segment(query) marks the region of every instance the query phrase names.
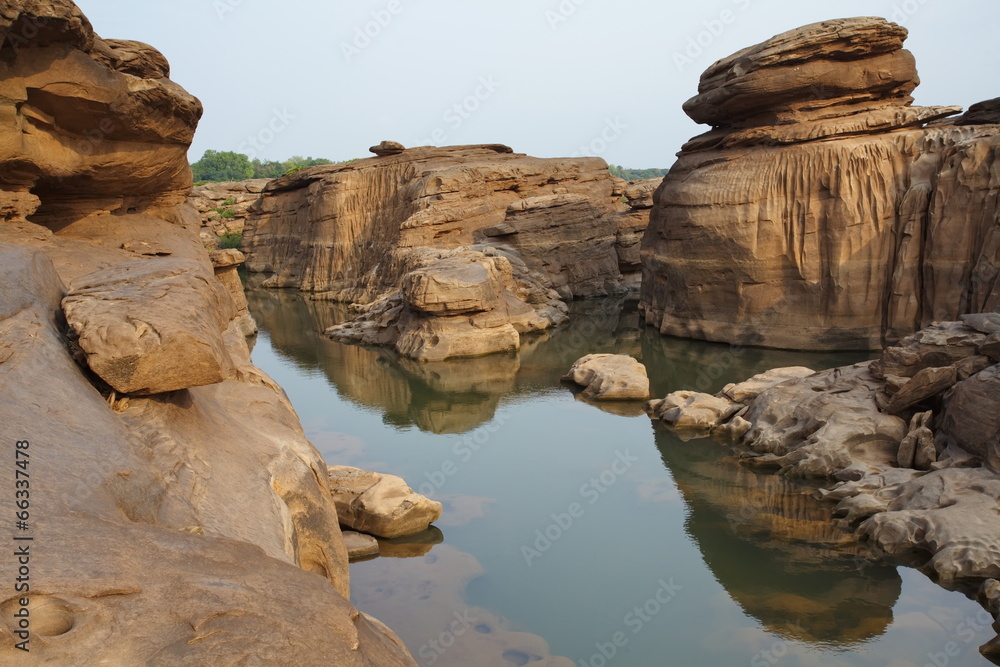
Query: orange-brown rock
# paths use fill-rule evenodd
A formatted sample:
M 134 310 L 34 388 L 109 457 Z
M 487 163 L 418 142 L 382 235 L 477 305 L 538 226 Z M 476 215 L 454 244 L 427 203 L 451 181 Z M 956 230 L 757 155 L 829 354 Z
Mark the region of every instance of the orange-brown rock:
M 351 607 L 347 556 L 321 456 L 307 439 L 284 391 L 252 364 L 236 318 L 238 304 L 213 273 L 213 264 L 198 237 L 199 216 L 186 202 L 191 177 L 186 155 L 201 109 L 200 103 L 167 77 L 170 70 L 163 56 L 144 43 L 101 40 L 70 0 L 0 0 L 0 286 L 0 420 L 13 438 L 30 444 L 33 531 L 48 536 L 45 552 L 32 562 L 43 588 L 31 587 L 31 656 L 39 663 L 189 664 L 256 663 L 414 665 L 411 656 L 386 627 Z M 0 628 L 0 663 L 19 661 L 9 603 Z M 127 390 L 151 396 L 119 395 L 90 370 Z M 79 345 L 67 333 L 67 319 L 81 331 Z M 0 510 L 14 512 L 14 497 L 0 498 Z M 63 309 L 67 283 L 79 287 Z
M 249 270 L 275 273 L 266 285 L 329 293 L 338 301 L 369 302 L 399 287 L 412 248 L 453 249 L 482 242 L 516 252 L 531 269 L 546 276 L 564 298 L 601 295 L 623 291 L 624 279 L 620 271 L 616 247 L 618 229 L 608 216 L 623 210 L 621 181 L 614 179 L 601 159 L 539 159 L 515 153 L 504 145 L 427 147 L 335 165 L 313 167 L 269 183 L 246 225 L 243 249 L 247 253 Z
M 907 31 L 882 19 L 862 18 L 823 22 L 786 33 L 720 61 L 704 73 L 698 95 L 684 106 L 690 116 L 715 128 L 688 143 L 656 194 L 656 202 L 642 246 L 643 278 L 642 307 L 648 323 L 671 335 L 799 349 L 876 349 L 935 321 L 956 319 L 959 314 L 991 309 L 1000 304 L 998 252 L 1000 248 L 1000 215 L 993 171 L 1000 149 L 1000 125 L 958 125 L 938 120 L 960 110 L 955 107 L 913 108 L 910 94 L 918 82 L 911 54 L 901 49 Z

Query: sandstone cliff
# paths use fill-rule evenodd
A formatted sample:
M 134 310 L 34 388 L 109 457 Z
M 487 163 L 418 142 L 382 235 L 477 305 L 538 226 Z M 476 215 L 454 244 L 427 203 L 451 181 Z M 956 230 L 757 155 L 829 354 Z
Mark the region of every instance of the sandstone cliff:
M 330 330 L 330 335 L 346 342 L 394 346 L 401 354 L 425 362 L 519 350 L 523 333 L 543 330 L 566 320 L 564 300 L 625 293 L 637 287 L 639 270 L 636 246 L 648 220 L 649 183 L 630 186 L 612 176 L 600 159 L 539 159 L 513 153 L 509 147 L 497 145 L 406 149 L 392 141 L 373 148 L 379 157 L 344 164 L 314 167 L 269 183 L 246 221 L 243 244 L 249 270 L 274 274 L 263 286 L 290 287 L 321 293 L 319 298 L 365 304 L 365 311 L 352 322 Z
M 338 165 L 313 167 L 269 183 L 258 206 L 247 220 L 244 242 L 249 270 L 275 273 L 266 286 L 290 287 L 313 292 L 331 292 L 336 300 L 367 303 L 399 286 L 409 251 L 416 248 L 452 249 L 493 239 L 495 245 L 515 248 L 529 267 L 546 275 L 564 298 L 604 295 L 621 291 L 623 278 L 618 268 L 615 228 L 604 218 L 623 209 L 624 182 L 612 177 L 601 159 L 538 159 L 515 153 L 504 145 L 417 148 Z
M 902 49 L 907 30 L 881 19 L 860 18 L 824 22 L 791 31 L 717 62 L 703 74 L 698 95 L 684 105 L 689 117 L 714 129 L 688 142 L 660 188 L 642 247 L 643 277 L 642 304 L 647 322 L 667 334 L 711 340 L 803 349 L 876 349 L 933 322 L 993 308 L 1000 304 L 1000 209 L 996 184 L 1000 133 L 994 104 L 985 103 L 954 123 L 940 120 L 961 110 L 956 107 L 913 107 L 910 95 L 919 82 L 912 54 Z
M 185 203 L 190 183 L 186 152 L 201 113 L 201 104 L 168 78 L 167 60 L 148 44 L 100 39 L 77 7 L 68 1 L 0 0 L 0 198 L 0 421 L 5 443 L 25 442 L 25 470 L 30 471 L 30 519 L 25 533 L 36 540 L 28 601 L 32 620 L 29 655 L 15 649 L 14 599 L 4 602 L 5 622 L 0 625 L 0 657 L 5 662 L 148 664 L 287 663 L 414 664 L 392 633 L 350 606 L 347 558 L 321 457 L 306 439 L 283 390 L 251 364 L 243 334 L 245 303 L 234 301 L 235 285 L 220 282 L 198 237 L 199 215 Z M 14 497 L 10 493 L 0 504 L 13 517 Z M 229 268 L 237 258 L 218 258 L 218 269 Z

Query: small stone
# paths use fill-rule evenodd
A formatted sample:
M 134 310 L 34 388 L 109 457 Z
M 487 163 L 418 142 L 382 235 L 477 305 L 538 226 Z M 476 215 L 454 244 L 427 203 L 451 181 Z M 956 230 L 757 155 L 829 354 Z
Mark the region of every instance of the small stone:
M 342 533 L 344 544 L 347 549 L 350 562 L 355 562 L 372 558 L 379 555 L 380 549 L 378 540 L 373 536 L 353 531 L 343 531 Z

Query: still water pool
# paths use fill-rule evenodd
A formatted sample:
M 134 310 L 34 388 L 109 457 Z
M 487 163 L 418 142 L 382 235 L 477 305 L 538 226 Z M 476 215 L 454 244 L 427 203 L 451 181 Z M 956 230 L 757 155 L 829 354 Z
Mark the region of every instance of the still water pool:
M 647 364 L 655 397 L 683 388 L 712 392 L 764 370 L 796 364 L 821 369 L 859 361 L 859 355 L 756 350 L 664 338 L 641 326 L 636 311 L 618 300 L 575 303 L 572 324 L 528 342 L 519 355 L 431 364 L 410 362 L 389 351 L 340 345 L 319 333 L 345 317 L 344 308 L 293 294 L 252 290 L 248 296 L 261 330 L 253 352 L 255 362 L 286 388 L 309 437 L 329 462 L 393 473 L 446 506 L 442 520 L 423 536 L 381 545 L 387 557 L 352 565 L 353 603 L 396 630 L 421 665 L 480 667 L 521 665 L 636 666 L 678 665 L 949 667 L 987 664 L 977 647 L 993 636 L 986 613 L 962 595 L 938 587 L 917 571 L 873 563 L 812 495 L 813 489 L 776 476 L 757 474 L 738 465 L 731 450 L 705 440 L 685 442 L 650 421 L 636 404 L 596 407 L 580 400 L 560 379 L 576 359 L 590 353 L 629 353 Z

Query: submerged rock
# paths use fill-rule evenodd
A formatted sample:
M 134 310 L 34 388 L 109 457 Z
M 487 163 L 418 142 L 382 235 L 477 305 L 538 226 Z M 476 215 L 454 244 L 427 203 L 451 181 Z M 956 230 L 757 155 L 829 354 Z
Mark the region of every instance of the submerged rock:
M 441 516 L 442 505 L 412 491 L 400 477 L 377 473 L 344 466 L 330 466 L 328 470 L 331 495 L 336 503 L 338 516 L 342 524 L 355 530 L 386 538 L 395 538 L 422 532 Z
M 584 387 L 582 394 L 585 398 L 602 401 L 617 400 L 647 400 L 649 396 L 649 380 L 644 366 L 632 357 L 624 355 L 599 354 L 586 356 L 575 362 L 567 375 L 563 377 L 563 381 L 568 381 Z

